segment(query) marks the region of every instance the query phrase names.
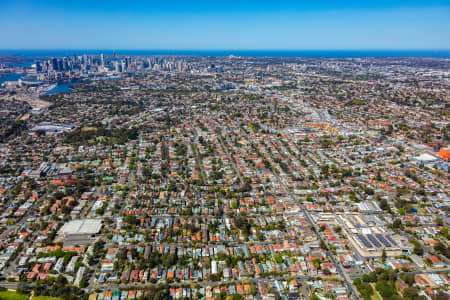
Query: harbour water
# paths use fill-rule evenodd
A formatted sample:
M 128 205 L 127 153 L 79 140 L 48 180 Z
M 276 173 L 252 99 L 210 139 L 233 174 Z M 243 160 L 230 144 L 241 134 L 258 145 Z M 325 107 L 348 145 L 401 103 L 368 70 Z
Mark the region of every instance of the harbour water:
M 45 95 L 51 95 L 61 93 L 69 93 L 74 91 L 69 87 L 77 83 L 77 81 L 72 81 L 74 82 L 57 83 L 56 86 L 52 88 L 45 93 Z M 8 74 L 0 75 L 0 88 L 2 88 L 2 83 L 10 81 L 16 81 L 20 79 L 24 80 L 25 81 L 35 81 L 37 80 L 24 78 L 27 74 L 23 73 L 6 73 Z
M 52 95 L 62 93 L 70 93 L 74 91 L 69 87 L 76 83 L 76 81 L 73 82 L 59 83 L 53 88 L 46 92 L 45 95 Z
M 16 81 L 20 79 L 21 78 L 27 74 L 21 73 L 6 73 L 8 74 L 0 75 L 0 89 L 3 82 L 12 81 Z

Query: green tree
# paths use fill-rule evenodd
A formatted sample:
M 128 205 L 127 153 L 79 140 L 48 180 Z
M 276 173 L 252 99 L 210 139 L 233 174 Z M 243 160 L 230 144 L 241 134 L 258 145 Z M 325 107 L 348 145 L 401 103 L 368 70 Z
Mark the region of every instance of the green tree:
M 321 263 L 322 263 L 321 259 L 317 258 L 316 258 L 312 260 L 313 263 L 316 268 L 316 269 L 320 269 L 321 267 Z

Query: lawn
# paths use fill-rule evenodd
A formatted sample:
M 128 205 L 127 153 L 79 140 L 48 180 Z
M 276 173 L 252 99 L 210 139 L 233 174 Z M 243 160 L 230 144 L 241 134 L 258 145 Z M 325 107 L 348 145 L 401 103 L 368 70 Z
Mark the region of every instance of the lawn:
M 372 300 L 382 300 L 382 298 L 381 296 L 378 292 L 375 287 L 375 283 L 371 283 L 371 285 L 374 291 L 374 295 L 371 296 Z
M 16 292 L 10 291 L 1 291 L 0 294 L 0 299 L 11 300 L 25 300 L 29 299 L 29 295 L 20 294 Z M 32 298 L 34 299 L 32 300 L 61 300 L 61 298 L 52 297 L 48 296 L 36 296 Z
M 26 300 L 30 297 L 28 295 L 20 294 L 16 292 L 10 291 L 1 291 L 0 294 L 0 299 L 11 300 Z

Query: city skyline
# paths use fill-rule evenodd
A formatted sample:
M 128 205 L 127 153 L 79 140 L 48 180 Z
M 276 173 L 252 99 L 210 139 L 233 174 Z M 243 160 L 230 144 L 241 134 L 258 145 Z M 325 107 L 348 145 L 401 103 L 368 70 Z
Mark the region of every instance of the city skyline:
M 247 50 L 265 49 L 270 50 L 333 50 L 396 49 L 400 50 L 417 49 L 450 49 L 450 5 L 445 1 L 397 1 L 393 3 L 382 1 L 368 4 L 355 1 L 342 1 L 337 4 L 330 1 L 321 1 L 317 3 L 296 3 L 290 0 L 279 3 L 247 1 L 243 3 L 208 3 L 204 1 L 195 1 L 187 4 L 177 0 L 170 5 L 152 2 L 135 2 L 125 7 L 114 1 L 81 1 L 60 3 L 56 1 L 17 1 L 0 5 L 0 25 L 7 29 L 0 43 L 0 49 L 140 49 L 215 50 L 224 49 Z

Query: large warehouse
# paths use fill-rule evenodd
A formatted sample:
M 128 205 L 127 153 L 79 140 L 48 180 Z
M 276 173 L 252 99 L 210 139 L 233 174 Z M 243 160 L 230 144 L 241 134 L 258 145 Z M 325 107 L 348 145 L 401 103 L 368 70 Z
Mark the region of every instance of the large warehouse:
M 381 218 L 375 214 L 347 213 L 330 214 L 326 213 L 322 213 L 317 218 L 318 223 L 326 223 L 341 226 L 346 236 L 347 236 L 353 247 L 361 257 L 370 258 L 381 257 L 383 250 L 386 251 L 387 256 L 398 256 L 404 254 L 408 254 L 412 252 L 413 247 L 409 242 L 407 238 L 395 234 L 387 228 L 387 223 Z
M 83 220 L 74 220 L 67 223 L 59 230 L 58 235 L 58 240 L 63 241 L 64 245 L 65 246 L 84 245 L 92 242 L 100 231 L 102 227 L 102 219 L 85 219 Z
M 382 251 L 385 250 L 388 256 L 398 256 L 402 254 L 407 254 L 411 252 L 412 247 L 406 238 L 396 235 L 389 231 L 384 223 L 381 219 L 374 215 L 347 214 L 338 216 L 342 221 L 342 225 L 344 225 L 344 229 L 351 243 L 361 256 L 366 258 L 373 257 L 379 257 L 382 255 Z

